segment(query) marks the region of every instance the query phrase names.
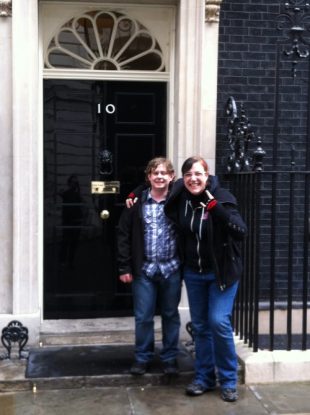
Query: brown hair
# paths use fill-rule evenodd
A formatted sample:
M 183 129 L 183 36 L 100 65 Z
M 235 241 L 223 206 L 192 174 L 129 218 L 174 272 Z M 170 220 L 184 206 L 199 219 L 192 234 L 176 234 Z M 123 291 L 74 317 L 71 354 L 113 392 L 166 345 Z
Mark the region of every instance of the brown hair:
M 145 170 L 145 176 L 147 183 L 148 181 L 148 175 L 152 173 L 152 171 L 156 169 L 160 164 L 163 164 L 166 168 L 169 174 L 174 174 L 175 171 L 173 165 L 170 160 L 164 157 L 156 157 L 149 161 Z
M 193 156 L 185 160 L 181 168 L 182 176 L 189 171 L 196 162 L 199 162 L 203 167 L 206 173 L 209 171 L 209 168 L 207 163 L 202 157 L 198 156 Z

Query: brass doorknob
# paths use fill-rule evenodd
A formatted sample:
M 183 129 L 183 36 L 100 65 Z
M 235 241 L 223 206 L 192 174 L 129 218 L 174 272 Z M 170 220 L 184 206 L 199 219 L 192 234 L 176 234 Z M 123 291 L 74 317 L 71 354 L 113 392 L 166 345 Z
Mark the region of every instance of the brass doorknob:
M 102 220 L 105 220 L 109 218 L 110 214 L 108 210 L 103 210 L 100 212 L 100 216 Z

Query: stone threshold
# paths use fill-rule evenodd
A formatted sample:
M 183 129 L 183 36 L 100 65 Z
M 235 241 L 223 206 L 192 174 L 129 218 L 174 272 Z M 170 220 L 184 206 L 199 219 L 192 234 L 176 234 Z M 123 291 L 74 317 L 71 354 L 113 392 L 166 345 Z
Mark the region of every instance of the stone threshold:
M 241 366 L 243 367 L 244 379 L 245 384 L 281 383 L 282 382 L 299 382 L 310 381 L 310 350 L 303 351 L 297 350 L 288 351 L 282 350 L 269 351 L 261 350 L 257 352 L 253 352 L 243 341 L 235 337 L 235 341 L 237 353 Z
M 134 377 L 129 374 L 127 375 L 121 374 L 94 376 L 84 376 L 37 378 L 26 379 L 24 375 L 26 368 L 26 363 L 18 368 L 15 362 L 14 364 L 14 378 L 9 379 L 9 376 L 6 379 L 1 376 L 0 383 L 0 392 L 27 391 L 32 391 L 35 393 L 39 390 L 68 389 L 86 388 L 93 387 L 121 387 L 131 386 L 140 387 L 164 385 L 185 385 L 189 383 L 192 378 L 193 374 L 192 372 L 184 372 L 176 377 L 171 377 L 161 374 L 145 374 L 144 376 Z M 2 365 L 0 362 L 0 370 L 2 371 Z

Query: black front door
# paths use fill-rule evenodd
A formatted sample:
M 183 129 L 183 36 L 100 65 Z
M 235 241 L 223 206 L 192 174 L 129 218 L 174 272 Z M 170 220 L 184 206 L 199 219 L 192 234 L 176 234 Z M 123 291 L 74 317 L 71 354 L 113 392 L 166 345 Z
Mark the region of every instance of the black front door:
M 71 80 L 44 80 L 44 315 L 44 319 L 105 317 L 130 315 L 132 311 L 130 288 L 118 281 L 116 262 L 116 227 L 128 192 L 144 180 L 144 169 L 149 159 L 166 154 L 166 84 L 161 82 L 114 82 Z M 105 182 L 108 193 L 101 194 L 93 182 Z M 112 181 L 117 184 L 109 186 Z

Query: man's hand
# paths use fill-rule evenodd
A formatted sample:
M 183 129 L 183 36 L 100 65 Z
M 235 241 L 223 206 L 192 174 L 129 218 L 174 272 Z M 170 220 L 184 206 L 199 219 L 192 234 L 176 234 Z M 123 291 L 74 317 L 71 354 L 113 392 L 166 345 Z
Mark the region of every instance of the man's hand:
M 133 279 L 133 278 L 132 274 L 128 273 L 124 274 L 123 274 L 119 276 L 120 281 L 122 281 L 124 283 L 131 283 Z

